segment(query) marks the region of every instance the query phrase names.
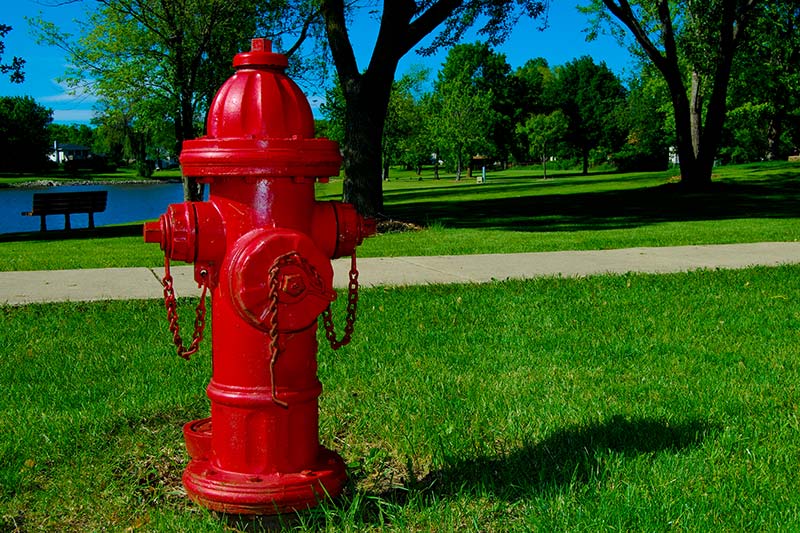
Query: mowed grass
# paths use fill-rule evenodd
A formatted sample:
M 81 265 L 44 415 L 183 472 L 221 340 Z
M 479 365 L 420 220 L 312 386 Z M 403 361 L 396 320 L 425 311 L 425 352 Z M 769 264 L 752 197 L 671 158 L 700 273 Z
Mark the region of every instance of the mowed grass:
M 396 172 L 399 178 L 384 182 L 386 217 L 420 225 L 423 230 L 381 234 L 366 240 L 357 253 L 363 257 L 423 255 L 449 255 L 622 248 L 628 247 L 776 241 L 796 241 L 800 236 L 800 212 L 797 207 L 800 196 L 800 165 L 782 162 L 724 167 L 717 170 L 713 187 L 707 192 L 687 194 L 673 183 L 675 171 L 656 173 L 597 173 L 584 176 L 561 172 L 546 180 L 539 178 L 535 169 L 516 169 L 489 173 L 487 183 L 480 185 L 471 180 L 456 182 L 449 175 L 435 181 L 427 170 L 421 181 L 411 172 Z M 159 266 L 163 259 L 157 245 L 144 244 L 140 236 L 62 240 L 58 234 L 51 240 L 20 242 L 0 242 L 0 270 L 19 270 L 143 266 Z M 317 186 L 319 199 L 338 199 L 341 195 L 341 179 Z
M 285 529 L 341 531 L 800 531 L 800 305 L 800 266 L 740 270 L 500 282 L 489 284 L 363 290 L 353 344 L 335 353 L 321 343 L 319 373 L 325 388 L 321 402 L 322 443 L 340 452 L 349 466 L 350 481 L 342 498 L 281 521 Z M 244 528 L 246 520 L 216 516 L 188 502 L 179 483 L 186 457 L 181 438 L 181 423 L 208 414 L 204 388 L 210 376 L 209 342 L 190 363 L 177 359 L 171 346 L 162 303 L 154 301 L 0 307 L 0 378 L 4 396 L 0 408 L 0 530 L 221 531 Z M 185 301 L 182 308 L 188 318 L 193 301 Z

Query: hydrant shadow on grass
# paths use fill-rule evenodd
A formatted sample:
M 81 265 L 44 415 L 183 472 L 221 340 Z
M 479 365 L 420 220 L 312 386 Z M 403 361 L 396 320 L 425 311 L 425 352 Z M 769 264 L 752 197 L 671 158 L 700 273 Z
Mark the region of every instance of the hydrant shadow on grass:
M 448 466 L 431 472 L 399 489 L 395 488 L 373 496 L 401 506 L 416 493 L 428 493 L 442 497 L 454 496 L 466 493 L 487 494 L 510 500 L 517 500 L 546 493 L 564 486 L 584 485 L 602 477 L 610 456 L 619 456 L 623 458 L 662 453 L 677 453 L 700 446 L 705 440 L 721 432 L 721 427 L 699 419 L 677 422 L 645 418 L 631 419 L 618 415 L 603 421 L 559 430 L 542 440 L 499 455 L 465 459 L 457 457 L 444 458 Z
M 581 486 L 601 478 L 605 463 L 611 455 L 632 458 L 636 456 L 664 453 L 677 453 L 700 446 L 706 440 L 721 432 L 721 427 L 699 419 L 675 422 L 648 418 L 630 419 L 616 414 L 607 420 L 561 429 L 542 440 L 499 455 L 473 458 L 445 457 L 446 466 L 420 477 L 411 460 L 391 476 L 401 484 L 377 485 L 364 489 L 362 483 L 370 473 L 363 471 L 351 471 L 347 488 L 339 498 L 307 511 L 275 517 L 247 517 L 232 515 L 227 516 L 228 525 L 239 531 L 276 531 L 301 524 L 312 529 L 334 520 L 354 520 L 358 523 L 384 525 L 392 522 L 392 514 L 402 507 L 423 501 L 430 495 L 440 499 L 467 494 L 490 495 L 513 501 L 542 495 L 565 486 Z

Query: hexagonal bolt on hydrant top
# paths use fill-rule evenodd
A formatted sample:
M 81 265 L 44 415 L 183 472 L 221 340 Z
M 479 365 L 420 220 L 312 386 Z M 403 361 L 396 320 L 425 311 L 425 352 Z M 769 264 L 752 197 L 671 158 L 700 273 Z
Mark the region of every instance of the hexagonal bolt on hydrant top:
M 196 281 L 211 294 L 213 373 L 206 392 L 210 400 L 210 417 L 185 424 L 184 435 L 190 459 L 182 477 L 189 498 L 211 509 L 231 513 L 274 514 L 307 508 L 340 493 L 346 478 L 344 463 L 337 453 L 320 446 L 318 432 L 318 398 L 322 391 L 317 372 L 317 318 L 323 313 L 327 337 L 336 349 L 350 339 L 357 301 L 356 246 L 375 230 L 373 221 L 363 219 L 349 203 L 315 201 L 314 182 L 338 175 L 341 159 L 337 142 L 315 138 L 313 117 L 307 100 L 295 83 L 285 75 L 286 57 L 273 52 L 267 39 L 253 39 L 251 51 L 238 54 L 233 61 L 235 72 L 218 91 L 208 113 L 206 137 L 184 142 L 180 159 L 184 175 L 209 185 L 209 201 L 172 204 L 157 222 L 144 224 L 145 242 L 159 243 L 166 255 L 165 296 L 170 327 L 179 354 L 187 358 L 198 349 L 205 324 L 204 298 L 197 309 L 192 344 L 187 348 L 180 337 L 169 260 L 194 262 Z M 333 299 L 331 258 L 353 256 L 345 338 L 336 342 L 328 307 Z

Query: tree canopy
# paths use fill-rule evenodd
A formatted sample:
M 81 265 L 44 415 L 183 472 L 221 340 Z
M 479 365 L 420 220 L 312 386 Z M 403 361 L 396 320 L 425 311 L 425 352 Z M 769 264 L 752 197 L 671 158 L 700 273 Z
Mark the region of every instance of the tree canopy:
M 621 146 L 624 134 L 620 113 L 624 108 L 626 94 L 621 82 L 611 70 L 603 63 L 597 65 L 589 56 L 584 56 L 568 63 L 556 70 L 556 99 L 558 106 L 564 113 L 569 123 L 567 139 L 579 152 L 583 163 L 583 175 L 588 173 L 590 151 L 602 147 L 608 155 L 615 153 Z
M 0 169 L 7 171 L 30 171 L 41 170 L 47 162 L 47 155 L 51 150 L 52 146 L 47 126 L 52 122 L 52 110 L 38 104 L 32 97 L 0 97 Z

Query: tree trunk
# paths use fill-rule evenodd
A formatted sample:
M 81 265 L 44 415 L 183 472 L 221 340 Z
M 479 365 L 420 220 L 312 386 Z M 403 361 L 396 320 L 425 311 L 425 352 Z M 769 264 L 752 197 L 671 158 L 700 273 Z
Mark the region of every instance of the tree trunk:
M 696 159 L 700 150 L 701 138 L 702 112 L 702 100 L 700 96 L 700 91 L 701 85 L 699 72 L 693 70 L 691 76 L 690 97 L 689 104 L 690 134 L 693 154 Z
M 768 150 L 766 155 L 768 160 L 778 160 L 781 156 L 780 138 L 782 133 L 783 120 L 784 112 L 782 107 L 769 121 L 767 136 L 767 142 Z
M 589 158 L 589 151 L 588 146 L 584 145 L 582 148 L 582 175 L 588 175 L 588 170 L 589 166 L 588 162 Z
M 546 145 L 543 144 L 542 151 L 542 155 L 543 175 L 543 179 L 547 180 L 547 156 Z
M 183 141 L 195 138 L 194 123 L 194 109 L 192 103 L 192 99 L 191 92 L 181 95 L 181 108 L 177 134 L 179 153 L 182 148 Z M 183 183 L 184 201 L 202 201 L 204 194 L 204 185 L 197 182 L 196 178 L 183 176 Z
M 381 149 L 381 141 L 389 99 L 390 89 L 378 89 L 376 85 L 387 84 L 391 87 L 392 80 L 390 75 L 385 79 L 377 79 L 362 75 L 344 82 L 343 87 L 346 93 L 345 130 L 343 149 L 345 176 L 343 186 L 343 201 L 353 204 L 359 213 L 365 216 L 376 217 L 383 217 L 382 173 L 383 169 Z

